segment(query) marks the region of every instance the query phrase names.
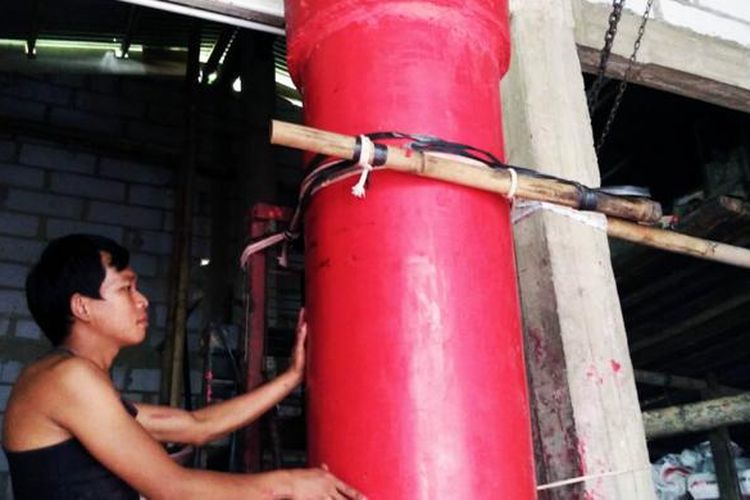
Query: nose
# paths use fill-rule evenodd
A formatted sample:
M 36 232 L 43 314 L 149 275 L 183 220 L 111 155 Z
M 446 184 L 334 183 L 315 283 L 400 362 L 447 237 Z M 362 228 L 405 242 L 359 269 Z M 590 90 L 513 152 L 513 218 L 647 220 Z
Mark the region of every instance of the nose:
M 149 305 L 149 302 L 147 298 L 144 294 L 139 291 L 136 291 L 136 301 L 139 307 L 141 307 L 145 309 L 147 309 Z

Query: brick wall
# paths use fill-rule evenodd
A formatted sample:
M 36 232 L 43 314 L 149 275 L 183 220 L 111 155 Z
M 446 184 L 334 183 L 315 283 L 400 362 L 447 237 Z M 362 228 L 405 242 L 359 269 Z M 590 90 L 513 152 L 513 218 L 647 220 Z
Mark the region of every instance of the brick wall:
M 33 77 L 0 73 L 0 117 L 16 120 L 0 134 L 0 420 L 11 388 L 23 365 L 48 350 L 50 346 L 28 314 L 23 289 L 25 276 L 47 241 L 72 232 L 90 232 L 110 237 L 131 249 L 133 268 L 140 274 L 139 285 L 150 300 L 150 326 L 146 343 L 122 352 L 112 373 L 115 383 L 128 399 L 156 402 L 160 385 L 159 348 L 165 336 L 169 272 L 172 253 L 175 187 L 174 158 L 178 158 L 184 117 L 181 81 L 138 78 L 82 76 Z M 201 257 L 210 257 L 211 205 L 208 195 L 213 181 L 201 177 L 196 195 L 193 250 L 195 269 Z M 232 146 L 233 137 L 209 140 L 221 134 L 205 134 L 200 155 L 206 162 L 223 150 L 229 161 L 240 148 Z M 189 320 L 189 343 L 194 358 L 205 317 L 199 308 Z M 0 453 L 0 496 L 10 498 L 5 457 Z M 193 392 L 198 393 L 200 379 L 198 370 L 193 373 Z M 120 141 L 117 148 L 107 148 L 107 141 Z M 200 286 L 200 273 L 196 273 L 194 286 Z M 155 150 L 140 151 L 138 145 Z

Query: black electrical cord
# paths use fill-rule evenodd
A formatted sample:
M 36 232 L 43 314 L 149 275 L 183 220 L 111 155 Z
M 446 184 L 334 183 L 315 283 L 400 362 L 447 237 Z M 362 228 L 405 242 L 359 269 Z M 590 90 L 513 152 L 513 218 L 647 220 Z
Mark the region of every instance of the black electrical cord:
M 494 170 L 507 170 L 512 169 L 524 176 L 554 181 L 574 187 L 578 193 L 580 202 L 579 210 L 595 210 L 599 194 L 626 199 L 639 198 L 648 198 L 644 196 L 617 195 L 606 191 L 610 188 L 591 188 L 578 182 L 538 172 L 529 168 L 506 164 L 490 152 L 470 145 L 444 140 L 434 136 L 419 134 L 409 134 L 398 132 L 375 132 L 364 135 L 373 141 L 392 140 L 407 141 L 402 147 L 425 153 L 434 152 L 461 156 L 481 163 Z M 285 246 L 290 241 L 296 239 L 300 233 L 301 215 L 309 204 L 314 192 L 322 186 L 345 175 L 357 172 L 360 168 L 356 160 L 340 159 L 336 160 L 329 156 L 318 154 L 311 159 L 306 168 L 296 210 L 286 234 Z M 375 157 L 374 166 L 379 166 L 385 163 L 385 148 L 383 144 L 375 143 Z M 361 152 L 361 142 L 358 138 L 354 156 L 358 157 Z

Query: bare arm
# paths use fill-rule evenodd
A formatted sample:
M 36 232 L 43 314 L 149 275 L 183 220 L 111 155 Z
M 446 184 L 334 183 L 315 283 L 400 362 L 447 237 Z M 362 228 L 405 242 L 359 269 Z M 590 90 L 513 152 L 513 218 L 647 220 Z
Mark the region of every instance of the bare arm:
M 307 332 L 307 327 L 302 309 L 297 326 L 295 344 L 292 355 L 292 362 L 289 370 L 273 380 L 249 392 L 229 400 L 190 412 L 181 409 L 155 405 L 137 404 L 139 412 L 137 417 L 138 421 L 154 439 L 163 442 L 171 442 L 201 445 L 220 438 L 254 421 L 283 399 L 296 387 L 300 384 L 304 376 L 305 356 L 305 343 Z
M 256 475 L 230 474 L 207 471 L 185 469 L 172 462 L 164 450 L 125 410 L 107 375 L 85 360 L 72 358 L 59 368 L 53 394 L 54 402 L 50 418 L 73 435 L 103 465 L 151 500 L 170 499 L 296 499 L 361 498 L 358 493 L 323 469 L 279 471 Z

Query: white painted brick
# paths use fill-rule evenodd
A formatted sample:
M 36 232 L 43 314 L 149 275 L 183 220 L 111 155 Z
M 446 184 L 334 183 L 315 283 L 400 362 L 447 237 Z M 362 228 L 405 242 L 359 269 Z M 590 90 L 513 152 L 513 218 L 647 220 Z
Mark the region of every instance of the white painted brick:
M 10 360 L 0 364 L 0 382 L 7 383 L 11 384 L 15 382 L 23 367 L 23 364 L 17 361 Z
M 138 288 L 142 294 L 146 296 L 150 302 L 165 302 L 168 297 L 168 285 L 165 279 L 153 279 L 142 277 L 138 282 Z
M 8 208 L 33 214 L 37 214 L 76 218 L 80 218 L 83 208 L 83 201 L 77 198 L 69 197 L 19 189 L 10 189 L 4 205 Z
M 45 167 L 56 170 L 62 170 L 83 173 L 93 173 L 96 160 L 95 156 L 89 154 L 72 152 L 52 147 L 36 144 L 24 144 L 21 150 L 20 163 L 28 165 Z
M 10 321 L 8 317 L 0 316 L 0 336 L 7 336 L 10 332 Z
M 0 453 L 0 472 L 6 473 L 9 471 L 9 467 L 5 453 Z M 13 498 L 10 485 L 10 479 L 8 475 L 4 474 L 7 477 L 8 485 L 7 491 L 4 492 L 4 498 L 11 499 Z M 0 479 L 0 485 L 4 483 Z M 3 493 L 1 489 L 0 493 Z
M 52 125 L 60 127 L 67 127 L 91 131 L 100 134 L 106 134 L 119 135 L 122 131 L 122 123 L 119 119 L 67 108 L 61 108 L 53 107 L 50 112 L 50 121 Z
M 74 233 L 81 233 L 101 235 L 111 239 L 122 244 L 124 231 L 122 227 L 113 225 L 92 223 L 76 220 L 48 219 L 46 225 L 46 235 L 49 240 Z
M 201 394 L 202 388 L 202 381 L 203 379 L 201 371 L 193 370 L 190 373 L 191 391 L 193 395 L 197 395 Z
M 11 186 L 22 187 L 41 188 L 44 183 L 44 171 L 37 168 L 6 164 L 0 164 L 0 182 Z
M 160 390 L 160 370 L 156 369 L 151 369 L 140 368 L 131 370 L 128 385 L 128 391 L 150 391 L 155 392 Z
M 0 384 L 0 409 L 4 412 L 5 408 L 7 407 L 7 403 L 9 398 L 12 386 L 4 384 Z
M 4 286 L 14 288 L 23 289 L 25 285 L 25 280 L 29 270 L 27 266 L 16 264 L 0 262 L 0 286 Z
M 198 211 L 198 207 L 194 206 L 193 227 L 193 234 L 197 236 L 210 236 L 211 228 L 211 221 L 210 217 L 199 215 L 195 215 Z M 174 212 L 171 211 L 166 214 L 163 229 L 170 232 L 174 231 Z
M 163 218 L 163 212 L 159 210 L 100 202 L 96 201 L 91 203 L 87 219 L 96 222 L 119 224 L 130 227 L 149 229 L 157 229 L 161 226 Z
M 12 315 L 29 315 L 26 304 L 25 293 L 21 290 L 0 290 L 0 313 Z
M 43 334 L 38 325 L 34 321 L 30 320 L 21 320 L 16 323 L 15 336 L 18 337 L 37 340 L 42 338 Z
M 121 394 L 123 398 L 134 403 L 143 402 L 143 397 L 144 395 L 140 393 L 130 392 L 125 392 Z
M 0 94 L 12 96 L 19 98 L 30 99 L 44 102 L 52 104 L 65 105 L 70 101 L 71 92 L 69 89 L 52 85 L 46 82 L 35 80 L 16 74 L 11 76 L 10 81 L 0 87 Z
M 148 277 L 156 277 L 158 273 L 158 261 L 156 257 L 143 254 L 131 254 L 130 264 L 139 276 Z
M 24 214 L 14 213 L 7 211 L 0 211 L 0 233 L 11 235 L 32 237 L 37 235 L 40 220 L 39 217 Z
M 72 73 L 64 73 L 62 74 L 56 74 L 52 75 L 51 82 L 57 85 L 75 88 L 83 88 L 86 84 L 86 76 L 82 74 Z
M 111 159 L 103 158 L 101 164 L 99 173 L 103 176 L 123 180 L 155 185 L 162 186 L 168 185 L 172 182 L 173 176 L 173 172 L 167 168 L 122 160 Z
M 88 92 L 80 92 L 76 94 L 75 105 L 82 110 L 92 112 L 97 114 L 101 113 L 134 118 L 140 117 L 145 114 L 145 105 L 140 102 L 117 97 Z
M 126 389 L 127 373 L 127 368 L 123 366 L 115 366 L 112 370 L 111 377 L 114 384 L 118 391 L 122 391 Z
M 148 338 L 147 336 L 148 345 L 160 351 L 166 335 L 164 328 L 154 328 L 153 326 L 148 329 Z
M 132 184 L 129 190 L 128 201 L 133 204 L 168 209 L 173 209 L 175 201 L 175 193 L 173 189 L 143 185 Z
M 125 184 L 117 181 L 100 179 L 92 177 L 66 173 L 53 173 L 51 177 L 51 191 L 66 194 L 113 201 L 122 201 L 125 197 Z
M 170 255 L 173 250 L 173 242 L 172 237 L 169 233 L 150 231 L 135 230 L 126 232 L 125 239 L 125 246 L 132 250 L 150 254 L 165 255 Z
M 193 219 L 193 233 L 195 236 L 206 237 L 210 237 L 211 233 L 211 220 L 209 217 L 199 216 L 195 216 Z
M 154 325 L 165 329 L 166 325 L 168 312 L 168 307 L 164 304 L 157 304 L 149 308 L 153 311 L 152 313 L 153 321 Z
M 0 236 L 0 259 L 16 262 L 31 263 L 36 262 L 44 247 L 45 243 L 38 240 L 33 240 Z
M 175 147 L 182 146 L 185 140 L 185 134 L 181 129 L 153 124 L 148 122 L 131 120 L 126 124 L 126 136 L 136 141 L 150 142 Z
M 188 318 L 187 327 L 192 330 L 197 330 L 202 329 L 205 325 L 204 314 L 202 308 L 198 307 L 190 314 Z
M 206 238 L 193 238 L 192 242 L 191 251 L 192 256 L 196 258 L 210 258 L 211 254 L 211 243 L 210 239 Z
M 44 121 L 46 110 L 46 105 L 38 102 L 10 97 L 0 96 L 0 114 L 6 117 L 26 120 L 40 122 Z
M 92 90 L 106 94 L 116 94 L 119 87 L 119 77 L 112 75 L 92 75 L 90 78 L 89 85 Z
M 148 119 L 158 124 L 176 127 L 179 128 L 186 122 L 186 113 L 185 108 L 182 108 L 166 106 L 154 103 L 149 105 L 148 111 L 147 115 Z
M 15 156 L 16 148 L 16 142 L 9 140 L 0 140 L 0 161 L 6 161 L 11 160 Z
M 122 92 L 126 97 L 140 101 L 146 101 L 179 108 L 184 109 L 184 87 L 181 82 L 173 79 L 171 81 L 164 79 L 151 79 L 147 81 L 140 79 L 123 79 L 121 84 Z

